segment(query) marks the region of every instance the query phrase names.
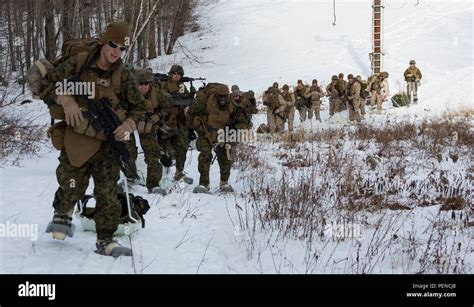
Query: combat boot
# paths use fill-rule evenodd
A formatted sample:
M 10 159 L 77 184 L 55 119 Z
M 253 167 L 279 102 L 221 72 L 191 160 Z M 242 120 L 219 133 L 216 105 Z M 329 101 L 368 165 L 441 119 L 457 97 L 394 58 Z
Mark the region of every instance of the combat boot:
M 176 171 L 175 178 L 176 181 L 182 181 L 190 185 L 194 182 L 192 178 L 186 176 L 183 172 L 179 171 Z
M 200 185 L 196 187 L 195 187 L 193 191 L 193 193 L 197 194 L 208 193 L 209 193 L 209 189 L 210 190 L 208 185 Z
M 46 233 L 51 233 L 54 240 L 65 240 L 66 236 L 73 237 L 75 230 L 75 226 L 72 222 L 72 209 L 70 214 L 61 214 L 55 213 L 51 222 L 47 225 Z
M 147 189 L 149 190 L 149 193 L 155 194 L 159 194 L 163 196 L 167 195 L 167 194 L 166 190 L 158 186 L 158 187 L 151 188 Z
M 133 254 L 131 249 L 126 247 L 121 246 L 117 241 L 111 239 L 107 239 L 105 240 L 97 240 L 96 245 L 97 250 L 95 252 L 98 254 L 102 255 L 116 257 L 114 258 L 121 256 L 132 256 Z
M 233 193 L 234 191 L 233 187 L 229 184 L 227 183 L 229 182 L 221 182 L 220 185 L 220 191 L 226 193 Z

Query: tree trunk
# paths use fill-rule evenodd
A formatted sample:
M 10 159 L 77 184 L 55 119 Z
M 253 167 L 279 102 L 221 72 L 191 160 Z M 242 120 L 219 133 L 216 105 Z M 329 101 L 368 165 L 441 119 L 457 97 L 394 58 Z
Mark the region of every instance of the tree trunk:
M 29 68 L 31 65 L 31 52 L 32 40 L 32 36 L 34 32 L 34 14 L 33 16 L 34 10 L 34 6 L 32 1 L 28 0 L 27 3 L 27 21 L 26 25 L 27 29 L 26 34 L 25 57 L 25 60 L 26 68 Z
M 45 55 L 46 59 L 52 61 L 56 56 L 56 45 L 55 36 L 54 15 L 54 11 L 51 9 L 46 9 L 44 13 L 45 13 L 45 39 L 46 51 Z M 54 0 L 46 0 L 45 4 L 46 8 L 51 8 L 54 4 Z
M 6 2 L 7 20 L 8 36 L 10 39 L 8 40 L 10 59 L 10 68 L 12 72 L 13 72 L 17 70 L 16 64 L 15 47 L 15 42 L 19 41 L 14 39 L 16 38 L 13 33 L 12 24 L 10 4 L 10 0 L 7 0 Z
M 61 22 L 61 29 L 63 37 L 63 41 L 66 41 L 71 39 L 74 38 L 74 24 L 73 26 L 74 18 L 75 3 L 76 2 L 72 1 L 63 0 L 63 6 Z
M 158 35 L 157 39 L 158 43 L 157 41 L 158 56 L 161 56 L 162 54 L 162 12 L 161 7 L 158 12 L 159 20 L 158 18 L 157 25 L 157 35 Z
M 85 0 L 81 9 L 82 25 L 83 23 L 82 37 L 87 38 L 91 36 L 90 21 L 91 4 L 89 0 Z
M 155 15 L 151 17 L 150 22 L 148 28 L 148 59 L 153 59 L 157 57 L 156 46 L 156 13 Z M 152 3 L 150 1 L 149 3 L 150 7 L 152 7 Z

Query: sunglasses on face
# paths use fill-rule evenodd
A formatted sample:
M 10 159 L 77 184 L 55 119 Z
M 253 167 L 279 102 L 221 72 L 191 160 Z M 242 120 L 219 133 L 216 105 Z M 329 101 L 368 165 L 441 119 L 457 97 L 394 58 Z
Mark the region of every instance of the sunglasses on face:
M 118 46 L 119 48 L 119 45 L 111 41 L 110 40 L 108 44 L 111 48 L 116 49 Z M 125 47 L 120 47 L 120 51 L 122 51 L 122 52 L 128 49 Z
M 140 87 L 141 86 L 145 86 L 150 84 L 150 82 L 148 81 L 141 81 L 143 82 L 139 82 Z

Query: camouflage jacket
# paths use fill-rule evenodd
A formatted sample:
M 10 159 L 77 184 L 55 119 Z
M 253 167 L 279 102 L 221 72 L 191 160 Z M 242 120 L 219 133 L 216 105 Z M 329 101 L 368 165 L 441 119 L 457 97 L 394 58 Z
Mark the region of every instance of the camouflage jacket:
M 305 94 L 307 93 L 308 89 L 305 85 L 300 88 L 299 89 L 297 85 L 294 92 L 296 100 L 296 106 L 305 106 L 306 104 Z
M 157 89 L 152 85 L 150 91 L 146 94 L 144 96 L 146 100 L 145 105 L 146 112 L 148 115 L 153 114 L 160 114 L 160 120 L 166 118 L 170 111 L 172 100 L 171 96 L 167 93 Z
M 357 81 L 353 81 L 352 84 L 349 85 L 348 98 L 350 100 L 356 100 L 360 99 L 361 88 L 361 83 Z
M 237 114 L 236 118 L 236 122 L 237 122 L 241 123 L 235 127 L 238 129 L 246 129 L 251 128 L 252 124 L 252 115 L 257 113 L 256 105 L 255 107 L 250 101 L 246 95 L 242 95 L 239 101 L 235 102 L 237 108 L 242 108 L 242 110 L 238 111 Z M 233 95 L 231 95 L 231 101 L 235 101 L 233 99 Z
M 305 98 L 307 98 L 311 97 L 311 100 L 317 102 L 315 101 L 320 101 L 324 94 L 322 89 L 318 86 L 311 86 L 308 90 L 306 94 L 305 93 Z
M 120 59 L 105 71 L 99 68 L 94 60 L 99 55 L 97 54 L 91 56 L 88 62 L 93 62 L 87 67 L 83 67 L 81 76 L 87 76 L 84 80 L 81 78 L 81 82 L 94 82 L 96 90 L 96 96 L 94 100 L 98 100 L 102 98 L 101 91 L 98 84 L 100 79 L 105 79 L 110 78 L 115 70 L 121 69 L 120 82 L 120 88 L 117 97 L 120 101 L 120 105 L 126 112 L 126 116 L 131 119 L 136 123 L 145 119 L 145 115 L 144 98 L 138 90 L 138 85 L 134 74 L 128 69 L 125 66 Z M 55 67 L 54 71 L 49 76 L 50 83 L 62 82 L 74 75 L 77 71 L 78 55 L 71 57 Z M 53 105 L 57 103 L 57 96 L 55 91 L 51 91 L 44 97 L 44 102 L 49 106 Z
M 341 98 L 344 96 L 345 92 L 345 90 L 344 89 L 340 87 L 340 85 L 339 81 L 333 81 L 327 86 L 326 91 L 331 98 Z
M 201 100 L 190 106 L 186 115 L 186 120 L 188 128 L 195 129 L 200 137 L 203 137 L 207 139 L 212 143 L 217 142 L 217 138 L 218 130 L 224 128 L 233 124 L 233 126 L 243 125 L 247 124 L 242 119 L 236 118 L 237 108 L 235 104 L 229 101 L 225 107 L 220 107 L 214 94 L 211 94 L 207 100 Z
M 186 130 L 186 118 L 185 107 L 172 105 L 169 111 L 168 115 L 165 120 L 167 125 L 171 128 L 176 129 L 182 130 Z M 169 80 L 167 81 L 162 81 L 160 84 L 160 89 L 168 93 L 173 96 L 174 95 L 178 95 L 184 98 L 191 98 L 190 93 L 183 82 L 174 82 Z
M 418 81 L 422 79 L 422 75 L 420 70 L 416 67 L 412 68 L 413 67 L 408 67 L 404 73 L 405 81 L 409 82 L 410 81 Z M 412 79 L 414 78 L 415 80 Z

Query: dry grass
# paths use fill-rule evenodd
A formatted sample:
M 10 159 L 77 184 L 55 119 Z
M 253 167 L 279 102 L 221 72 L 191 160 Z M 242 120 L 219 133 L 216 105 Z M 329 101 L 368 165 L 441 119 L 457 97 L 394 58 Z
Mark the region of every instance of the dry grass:
M 402 264 L 408 272 L 413 272 L 414 261 L 419 263 L 419 272 L 461 273 L 467 270 L 462 255 L 468 249 L 457 246 L 460 241 L 453 243 L 448 235 L 442 233 L 442 229 L 449 226 L 449 222 L 437 216 L 428 227 L 425 233 L 436 233 L 426 241 L 420 242 L 414 232 L 403 240 L 400 236 L 402 226 L 416 207 L 439 206 L 439 212 L 467 212 L 472 204 L 472 176 L 473 130 L 469 118 L 458 117 L 436 122 L 409 123 L 387 126 L 381 129 L 370 127 L 361 127 L 352 131 L 332 130 L 310 133 L 299 132 L 281 135 L 281 142 L 267 148 L 263 145 L 257 148 L 241 147 L 236 150 L 237 164 L 245 183 L 241 197 L 244 202 L 238 209 L 240 229 L 248 231 L 250 251 L 262 251 L 255 236 L 258 229 L 270 232 L 274 238 L 295 239 L 305 241 L 310 251 L 305 257 L 308 266 L 307 272 L 317 271 L 317 266 L 322 266 L 312 242 L 327 240 L 326 230 L 331 220 L 367 224 L 375 230 L 368 245 L 357 245 L 357 255 L 347 256 L 345 272 L 373 273 L 381 262 L 392 253 L 401 253 L 409 258 Z M 272 156 L 280 162 L 281 170 L 269 172 L 267 162 L 268 156 Z M 381 215 L 377 222 L 371 224 L 367 217 Z M 469 227 L 468 214 L 463 215 L 463 227 Z M 348 237 L 337 237 L 335 242 L 344 242 Z M 394 247 L 402 242 L 404 247 L 402 251 Z M 452 169 L 450 162 L 456 164 L 459 170 Z M 337 266 L 338 261 L 333 260 L 333 266 Z M 253 167 L 244 167 L 248 163 Z

